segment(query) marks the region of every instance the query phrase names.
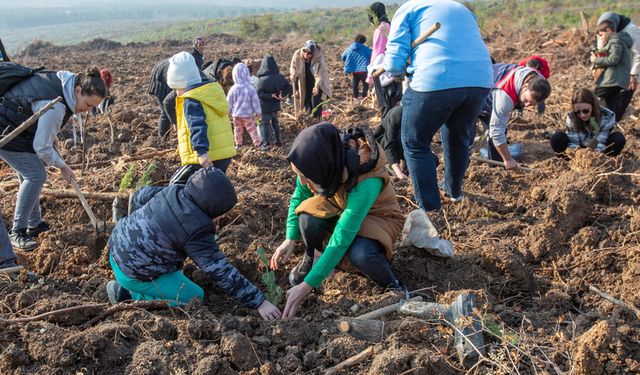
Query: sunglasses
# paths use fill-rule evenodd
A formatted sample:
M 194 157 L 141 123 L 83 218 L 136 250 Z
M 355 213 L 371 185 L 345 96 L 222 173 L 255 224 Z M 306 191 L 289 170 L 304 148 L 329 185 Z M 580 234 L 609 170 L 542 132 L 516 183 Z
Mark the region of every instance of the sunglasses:
M 301 51 L 305 54 L 313 55 L 313 54 L 312 52 L 307 50 L 305 50 Z
M 577 115 L 582 114 L 587 114 L 591 112 L 591 109 L 580 109 L 582 110 L 577 110 L 573 112 Z

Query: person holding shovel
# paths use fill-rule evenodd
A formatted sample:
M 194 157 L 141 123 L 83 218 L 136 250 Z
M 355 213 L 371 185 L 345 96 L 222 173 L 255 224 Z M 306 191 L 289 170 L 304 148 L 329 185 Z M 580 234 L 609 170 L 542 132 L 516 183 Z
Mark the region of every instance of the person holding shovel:
M 395 76 L 402 75 L 406 71 L 411 81 L 402 99 L 403 109 L 401 135 L 405 158 L 418 205 L 424 210 L 439 210 L 441 206 L 434 155 L 430 152 L 433 135 L 440 129 L 444 154 L 444 193 L 451 200 L 462 200 L 462 186 L 469 159 L 469 150 L 474 138 L 476 119 L 492 84 L 491 58 L 480 33 L 477 21 L 473 13 L 462 4 L 452 0 L 431 1 L 427 0 L 405 2 L 396 12 L 392 20 L 383 67 L 388 72 Z M 442 26 L 428 38 L 412 49 L 412 43 L 438 22 Z M 411 62 L 407 69 L 406 64 L 409 57 Z
M 56 104 L 39 118 L 36 123 L 16 137 L 0 150 L 0 158 L 14 170 L 20 182 L 10 237 L 14 250 L 33 251 L 37 246 L 35 238 L 39 233 L 49 230 L 50 226 L 42 220 L 39 202 L 42 188 L 46 180 L 46 172 L 45 165 L 58 168 L 63 178 L 70 182 L 75 178 L 71 169 L 65 162 L 54 147 L 54 143 L 61 128 L 73 113 L 86 112 L 101 103 L 108 94 L 108 90 L 97 68 L 92 68 L 83 73 L 75 74 L 67 71 L 49 72 L 39 72 L 13 86 L 4 94 L 0 103 L 0 134 L 17 127 L 32 115 L 58 96 L 63 98 L 62 102 Z
M 287 157 L 296 176 L 296 188 L 290 200 L 287 222 L 286 238 L 273 255 L 270 262 L 271 269 L 279 269 L 289 258 L 298 240 L 303 239 L 305 251 L 301 260 L 290 272 L 289 281 L 293 288 L 288 291 L 283 317 L 293 317 L 305 296 L 314 288 L 318 288 L 324 279 L 339 265 L 342 269 L 359 271 L 382 288 L 398 289 L 406 292 L 404 285 L 394 274 L 390 265 L 395 237 L 402 231 L 404 219 L 388 174 L 385 168 L 386 159 L 368 128 L 358 128 L 343 132 L 330 123 L 325 122 L 303 129 L 294 141 Z M 323 252 L 314 264 L 315 251 Z M 325 247 L 322 243 L 328 235 L 329 239 Z
M 204 300 L 204 290 L 184 275 L 182 269 L 186 259 L 190 258 L 210 280 L 215 282 L 217 286 L 243 306 L 256 309 L 265 320 L 279 319 L 282 313 L 265 298 L 264 294 L 231 265 L 216 243 L 214 222 L 235 206 L 237 197 L 234 187 L 222 171 L 213 167 L 200 169 L 192 175 L 185 185 L 174 185 L 166 187 L 145 187 L 132 196 L 133 207 L 139 207 L 128 216 L 118 221 L 108 240 L 109 260 L 116 279 L 107 283 L 106 289 L 110 303 L 116 303 L 128 300 L 167 300 L 173 305 L 183 305 L 194 299 Z
M 320 118 L 322 111 L 322 94 L 331 97 L 331 85 L 328 70 L 324 58 L 322 49 L 314 40 L 307 40 L 304 44 L 302 48 L 295 51 L 292 57 L 290 67 L 290 79 L 294 86 L 294 95 L 298 95 L 298 106 L 300 110 L 304 109 L 315 118 Z

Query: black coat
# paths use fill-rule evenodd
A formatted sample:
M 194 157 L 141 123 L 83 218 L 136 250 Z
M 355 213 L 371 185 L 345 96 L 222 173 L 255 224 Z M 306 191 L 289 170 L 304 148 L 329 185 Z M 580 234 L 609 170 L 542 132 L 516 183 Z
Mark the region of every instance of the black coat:
M 268 113 L 280 111 L 281 107 L 280 101 L 272 97 L 273 94 L 280 94 L 280 96 L 285 97 L 292 95 L 292 85 L 287 81 L 283 75 L 279 73 L 279 69 L 275 60 L 272 55 L 266 55 L 263 59 L 260 68 L 257 73 L 257 77 L 259 78 L 257 85 L 257 92 L 260 99 L 261 108 L 263 113 Z
M 173 90 L 167 85 L 167 73 L 169 65 L 169 59 L 163 59 L 154 66 L 151 72 L 148 93 L 156 97 L 161 101 Z
M 203 54 L 198 51 L 194 48 L 193 48 L 191 52 L 191 54 L 194 58 L 196 65 L 200 71 L 201 70 L 204 62 L 203 59 Z
M 9 62 L 10 60 L 8 55 L 7 54 L 3 44 L 2 43 L 1 39 L 0 42 L 0 61 Z

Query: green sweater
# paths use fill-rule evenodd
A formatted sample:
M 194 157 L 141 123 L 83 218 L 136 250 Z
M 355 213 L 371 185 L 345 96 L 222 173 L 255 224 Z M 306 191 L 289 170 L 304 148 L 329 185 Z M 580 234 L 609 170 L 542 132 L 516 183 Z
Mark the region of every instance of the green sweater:
M 347 195 L 347 206 L 339 218 L 327 246 L 319 259 L 305 279 L 308 284 L 316 289 L 338 264 L 355 238 L 368 212 L 382 190 L 383 182 L 382 178 L 367 178 L 354 187 Z M 296 178 L 296 188 L 290 200 L 287 222 L 286 238 L 290 240 L 300 240 L 301 236 L 298 219 L 295 210 L 303 201 L 314 195 L 306 185 L 301 184 L 299 178 Z

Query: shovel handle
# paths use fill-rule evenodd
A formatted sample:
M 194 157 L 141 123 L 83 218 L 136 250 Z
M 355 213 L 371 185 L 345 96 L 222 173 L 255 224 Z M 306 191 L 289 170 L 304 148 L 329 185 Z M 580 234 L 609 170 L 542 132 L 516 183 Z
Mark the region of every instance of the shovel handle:
M 4 147 L 7 144 L 14 138 L 20 134 L 28 128 L 38 120 L 44 113 L 50 109 L 56 104 L 62 101 L 62 97 L 58 97 L 53 100 L 47 104 L 35 113 L 19 126 L 5 136 L 0 139 L 0 148 Z
M 72 177 L 70 182 L 82 204 L 83 207 L 88 215 L 90 219 L 92 224 L 97 232 L 98 228 L 97 220 L 84 195 L 80 189 L 75 178 Z
M 436 22 L 428 29 L 415 39 L 411 44 L 411 50 L 415 49 L 419 45 L 423 42 L 442 26 L 439 22 Z M 385 71 L 384 67 L 380 67 L 379 69 L 375 71 L 372 75 L 373 78 L 379 78 Z
M 470 159 L 473 160 L 484 163 L 496 166 L 500 166 L 505 167 L 505 163 L 497 161 L 480 157 L 476 156 L 471 156 Z M 518 165 L 517 169 L 528 172 L 532 172 L 533 170 L 534 169 Z

